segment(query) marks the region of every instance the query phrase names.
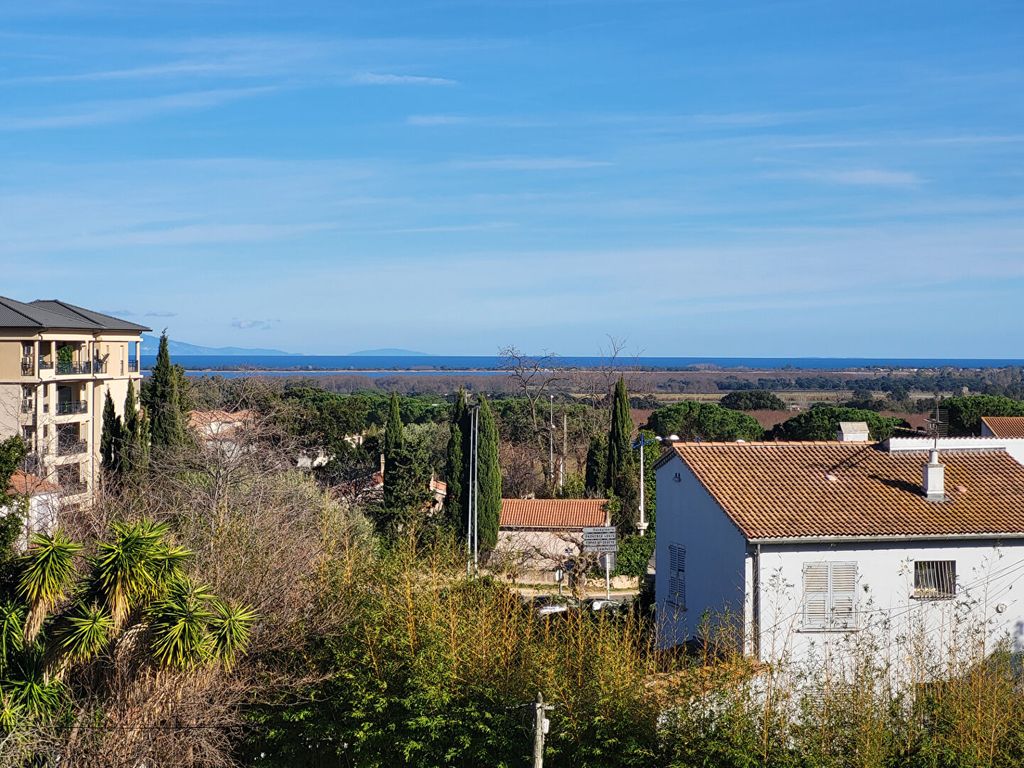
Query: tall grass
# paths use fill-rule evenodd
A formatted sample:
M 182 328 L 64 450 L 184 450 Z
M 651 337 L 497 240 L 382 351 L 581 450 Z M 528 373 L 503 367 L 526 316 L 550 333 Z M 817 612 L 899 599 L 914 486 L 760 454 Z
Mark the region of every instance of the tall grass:
M 339 562 L 344 593 L 324 598 L 344 600 L 351 618 L 337 635 L 307 652 L 307 661 L 323 670 L 326 681 L 273 708 L 261 708 L 245 757 L 259 766 L 528 766 L 536 691 L 554 704 L 545 757 L 547 766 L 697 766 L 806 768 L 875 767 L 965 768 L 1024 765 L 1024 703 L 1014 656 L 1005 645 L 986 655 L 971 625 L 942 636 L 951 653 L 935 656 L 931 643 L 904 633 L 899 657 L 888 655 L 881 635 L 867 630 L 850 636 L 842 649 L 798 663 L 783 656 L 776 664 L 760 664 L 742 655 L 727 629 L 690 652 L 660 652 L 652 644 L 651 623 L 642 617 L 619 618 L 583 612 L 545 618 L 536 616 L 506 584 L 488 579 L 467 580 L 461 549 L 443 538 L 426 546 L 405 540 L 370 555 L 355 549 L 344 556 L 359 558 L 358 567 Z M 912 673 L 932 682 L 926 686 L 907 685 Z

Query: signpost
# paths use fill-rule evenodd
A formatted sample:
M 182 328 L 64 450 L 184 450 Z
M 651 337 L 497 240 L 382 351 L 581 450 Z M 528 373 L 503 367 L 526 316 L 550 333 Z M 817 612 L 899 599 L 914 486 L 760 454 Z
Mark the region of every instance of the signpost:
M 604 562 L 606 581 L 606 598 L 610 599 L 610 580 L 611 558 L 617 551 L 616 527 L 612 526 L 583 527 L 583 547 L 584 551 L 599 553 Z

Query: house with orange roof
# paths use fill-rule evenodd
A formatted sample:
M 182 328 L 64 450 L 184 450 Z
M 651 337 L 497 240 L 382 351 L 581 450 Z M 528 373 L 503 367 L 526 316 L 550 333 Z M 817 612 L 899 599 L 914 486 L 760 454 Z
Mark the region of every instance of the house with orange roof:
M 500 517 L 498 541 L 491 558 L 492 563 L 517 572 L 523 579 L 537 583 L 554 581 L 555 570 L 580 557 L 584 527 L 608 525 L 607 503 L 606 499 L 503 499 Z
M 24 515 L 24 525 L 16 543 L 21 550 L 27 548 L 30 535 L 37 532 L 49 533 L 55 530 L 60 499 L 59 487 L 54 483 L 36 475 L 17 469 L 11 476 L 7 494 L 14 497 L 14 503 L 20 506 L 19 513 Z M 0 516 L 7 516 L 13 510 L 9 506 L 0 508 Z
M 1024 439 L 1024 416 L 985 416 L 981 418 L 982 436 L 988 437 Z
M 656 593 L 660 645 L 668 647 L 731 630 L 730 641 L 760 661 L 811 659 L 841 651 L 870 635 L 886 658 L 897 661 L 906 650 L 908 637 L 917 637 L 936 659 L 955 644 L 951 628 L 980 627 L 986 647 L 1005 638 L 1017 651 L 1024 649 L 1024 467 L 1001 447 L 976 446 L 935 451 L 933 446 L 908 446 L 892 451 L 884 443 L 839 442 L 675 443 L 656 467 L 657 495 Z

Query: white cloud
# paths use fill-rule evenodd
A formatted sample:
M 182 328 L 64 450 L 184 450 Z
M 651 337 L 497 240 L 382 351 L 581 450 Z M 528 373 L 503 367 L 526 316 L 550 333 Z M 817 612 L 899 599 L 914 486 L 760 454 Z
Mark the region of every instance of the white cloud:
M 459 84 L 456 80 L 440 77 L 412 75 L 400 75 L 387 73 L 363 72 L 353 75 L 350 79 L 351 83 L 357 85 L 412 85 L 435 86 L 453 86 Z
M 862 169 L 830 170 L 819 170 L 798 172 L 790 174 L 771 174 L 770 177 L 785 178 L 799 178 L 823 183 L 852 186 L 909 187 L 915 187 L 921 185 L 924 180 L 913 172 L 871 168 Z
M 453 167 L 464 169 L 495 170 L 524 171 L 541 171 L 585 169 L 610 166 L 611 162 L 572 157 L 536 157 L 520 156 L 518 157 L 486 158 L 475 160 L 462 160 L 452 162 Z
M 142 98 L 80 104 L 64 112 L 39 116 L 0 116 L 0 131 L 23 131 L 103 125 L 137 121 L 169 113 L 210 108 L 241 99 L 254 97 L 276 90 L 271 87 L 254 87 L 252 88 L 206 90 Z

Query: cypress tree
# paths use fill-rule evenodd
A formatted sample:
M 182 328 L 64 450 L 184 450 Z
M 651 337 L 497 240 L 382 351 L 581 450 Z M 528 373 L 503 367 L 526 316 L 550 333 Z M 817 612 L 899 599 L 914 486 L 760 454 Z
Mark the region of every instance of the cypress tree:
M 623 377 L 620 377 L 615 387 L 611 423 L 608 439 L 608 448 L 605 481 L 605 488 L 621 496 L 622 486 L 626 480 L 631 459 L 631 447 L 632 425 L 628 394 Z
M 478 507 L 479 541 L 481 549 L 485 551 L 492 550 L 497 544 L 502 498 L 502 481 L 499 460 L 499 435 L 494 415 L 486 398 L 480 397 L 478 461 L 477 477 L 479 494 Z
M 392 392 L 390 399 L 388 415 L 386 421 L 383 450 L 384 458 L 384 507 L 391 512 L 400 510 L 406 506 L 406 485 L 408 481 L 408 462 L 404 452 L 403 427 L 397 393 Z
M 151 434 L 153 447 L 172 447 L 181 445 L 185 440 L 184 420 L 181 405 L 180 383 L 183 377 L 175 370 L 170 361 L 167 336 L 165 331 L 161 336 L 157 359 L 153 369 L 149 387 L 147 389 L 147 408 L 151 416 Z
M 108 477 L 115 477 L 119 472 L 123 438 L 122 422 L 116 414 L 115 407 L 109 389 L 106 392 L 103 413 L 101 444 L 101 465 Z
M 464 533 L 465 501 L 463 494 L 465 487 L 467 455 L 463 451 L 463 434 L 468 412 L 465 389 L 460 388 L 453 410 L 449 426 L 450 432 L 447 448 L 446 467 L 446 477 L 447 491 L 445 505 L 448 518 L 455 530 Z
M 598 435 L 591 438 L 586 458 L 585 475 L 585 489 L 588 494 L 595 497 L 604 496 L 607 471 L 607 464 L 608 450 L 606 436 Z
M 120 467 L 121 471 L 127 474 L 143 469 L 145 465 L 143 458 L 148 452 L 148 429 L 136 398 L 133 381 L 129 380 L 124 407 L 124 416 L 122 433 Z

